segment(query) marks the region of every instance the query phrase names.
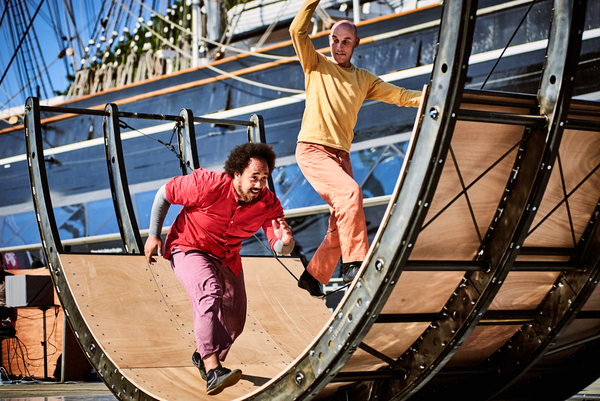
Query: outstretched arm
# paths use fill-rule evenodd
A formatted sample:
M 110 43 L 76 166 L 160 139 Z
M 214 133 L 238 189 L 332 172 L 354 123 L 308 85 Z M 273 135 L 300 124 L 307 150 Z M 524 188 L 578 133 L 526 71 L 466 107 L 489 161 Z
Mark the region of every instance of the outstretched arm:
M 163 185 L 157 192 L 154 201 L 151 212 L 149 227 L 149 235 L 146 241 L 144 248 L 145 255 L 148 263 L 152 263 L 156 261 L 153 256 L 154 252 L 157 252 L 158 256 L 162 256 L 163 246 L 161 235 L 162 226 L 169 209 L 170 205 L 166 197 L 165 186 Z
M 422 95 L 422 91 L 409 90 L 384 81 L 380 78 L 373 75 L 375 78 L 372 86 L 367 94 L 367 98 L 381 101 L 386 103 L 395 104 L 400 107 L 419 107 Z

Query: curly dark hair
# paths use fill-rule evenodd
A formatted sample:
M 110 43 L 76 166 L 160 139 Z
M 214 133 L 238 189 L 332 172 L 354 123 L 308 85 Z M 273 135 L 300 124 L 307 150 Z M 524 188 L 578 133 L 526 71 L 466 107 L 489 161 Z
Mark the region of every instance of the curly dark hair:
M 268 165 L 270 174 L 274 171 L 276 155 L 271 146 L 263 143 L 244 143 L 233 148 L 228 157 L 224 166 L 224 170 L 229 176 L 233 178 L 236 172 L 242 174 L 244 170 L 248 167 L 251 158 L 254 158 L 265 161 Z

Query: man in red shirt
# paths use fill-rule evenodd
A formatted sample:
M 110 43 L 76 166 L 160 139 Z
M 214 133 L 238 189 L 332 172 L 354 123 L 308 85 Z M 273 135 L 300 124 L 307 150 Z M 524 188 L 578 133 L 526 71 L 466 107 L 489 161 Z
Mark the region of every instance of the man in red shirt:
M 153 255 L 155 251 L 169 260 L 176 275 L 188 292 L 192 306 L 197 349 L 192 358 L 195 365 L 199 368 L 202 378 L 207 381 L 207 393 L 211 395 L 220 393 L 224 388 L 234 385 L 242 376 L 240 369 L 230 370 L 221 365 L 235 339 L 241 334 L 245 322 L 247 302 L 240 253 L 241 243 L 262 228 L 273 250 L 281 254 L 290 254 L 295 244 L 290 227 L 284 219 L 283 209 L 278 199 L 266 186 L 269 174 L 273 171 L 276 156 L 270 145 L 248 143 L 234 147 L 224 165 L 225 172 L 210 171 L 200 168 L 189 175 L 173 178 L 158 190 L 152 207 L 149 236 L 145 244 L 145 254 L 149 263 L 155 262 Z M 167 233 L 164 256 L 162 250 L 161 229 L 170 204 L 184 205 Z

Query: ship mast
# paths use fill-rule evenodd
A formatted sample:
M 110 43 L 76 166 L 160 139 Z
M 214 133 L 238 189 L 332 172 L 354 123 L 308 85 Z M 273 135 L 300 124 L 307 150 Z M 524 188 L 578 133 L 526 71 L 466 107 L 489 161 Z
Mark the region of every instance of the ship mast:
M 199 65 L 199 47 L 200 25 L 201 21 L 200 16 L 200 0 L 193 0 L 192 3 L 192 67 L 197 68 Z

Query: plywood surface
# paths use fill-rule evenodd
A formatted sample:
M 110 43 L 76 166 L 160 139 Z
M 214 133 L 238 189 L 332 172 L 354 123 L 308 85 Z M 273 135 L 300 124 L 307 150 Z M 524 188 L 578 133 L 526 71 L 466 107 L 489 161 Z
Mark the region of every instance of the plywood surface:
M 174 275 L 168 262 L 162 259 L 149 267 L 143 256 L 125 255 L 62 255 L 61 259 L 72 295 L 78 300 L 79 309 L 95 339 L 109 358 L 122 369 L 121 373 L 143 390 L 165 399 L 197 399 L 205 395 L 206 384 L 200 379 L 199 372 L 190 362 L 195 346 L 191 309 L 187 294 Z M 228 389 L 221 395 L 210 399 L 231 399 L 250 393 L 275 376 L 293 361 L 309 344 L 330 317 L 330 313 L 323 301 L 310 297 L 307 292 L 298 288 L 296 281 L 275 258 L 252 258 L 243 259 L 248 301 L 248 314 L 244 331 L 234 345 L 224 365 L 231 368 L 240 368 L 243 372 L 242 380 L 235 386 Z M 297 259 L 281 258 L 286 266 L 298 277 L 304 268 Z

